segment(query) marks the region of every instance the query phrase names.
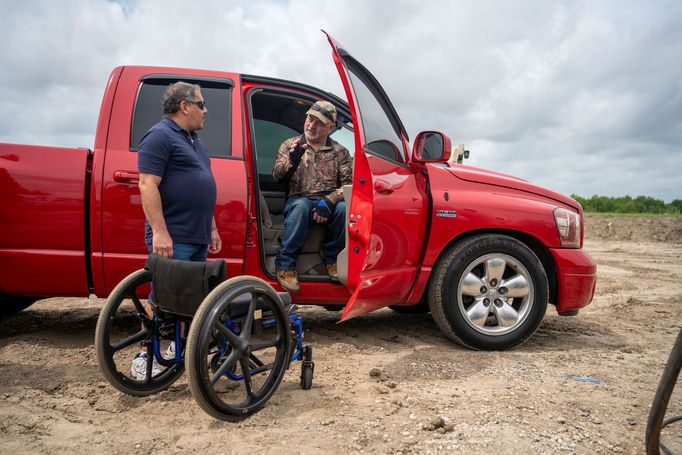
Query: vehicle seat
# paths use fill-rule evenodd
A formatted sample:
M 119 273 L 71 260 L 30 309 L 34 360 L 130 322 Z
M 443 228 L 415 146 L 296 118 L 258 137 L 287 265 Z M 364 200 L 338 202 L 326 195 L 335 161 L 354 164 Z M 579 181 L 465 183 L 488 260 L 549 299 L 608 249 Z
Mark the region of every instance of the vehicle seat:
M 281 207 L 273 207 L 277 204 L 268 205 L 268 201 L 261 190 L 259 194 L 260 214 L 266 263 L 266 267 L 269 272 L 275 273 L 275 257 L 279 250 L 281 243 L 281 238 L 284 227 L 284 216 L 281 211 Z M 321 251 L 322 243 L 326 240 L 327 231 L 323 226 L 317 225 L 313 225 L 301 251 L 297 265 L 297 273 L 300 275 L 327 275 L 326 268 L 323 263 Z

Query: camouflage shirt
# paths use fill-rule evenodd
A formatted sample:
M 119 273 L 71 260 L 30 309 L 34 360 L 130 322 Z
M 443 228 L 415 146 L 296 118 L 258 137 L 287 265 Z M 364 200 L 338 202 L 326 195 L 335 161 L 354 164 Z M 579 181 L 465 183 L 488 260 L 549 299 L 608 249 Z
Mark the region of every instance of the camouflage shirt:
M 288 183 L 288 197 L 321 197 L 326 196 L 332 203 L 336 204 L 343 200 L 342 186 L 352 184 L 352 160 L 347 149 L 332 139 L 328 138 L 326 144 L 316 151 L 310 147 L 304 152 L 298 165 L 292 175 L 290 171 L 293 165 L 290 159 L 289 151 L 292 142 L 302 136 L 298 136 L 285 140 L 280 146 L 275 161 L 272 174 L 275 181 Z

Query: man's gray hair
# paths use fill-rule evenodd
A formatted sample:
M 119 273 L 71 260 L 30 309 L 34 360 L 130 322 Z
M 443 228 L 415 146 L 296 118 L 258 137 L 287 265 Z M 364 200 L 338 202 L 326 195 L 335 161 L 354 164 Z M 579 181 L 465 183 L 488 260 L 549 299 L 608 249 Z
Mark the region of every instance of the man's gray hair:
M 196 92 L 200 91 L 201 87 L 196 84 L 191 84 L 179 81 L 169 85 L 165 91 L 162 98 L 163 114 L 174 114 L 179 110 L 181 101 L 194 100 Z

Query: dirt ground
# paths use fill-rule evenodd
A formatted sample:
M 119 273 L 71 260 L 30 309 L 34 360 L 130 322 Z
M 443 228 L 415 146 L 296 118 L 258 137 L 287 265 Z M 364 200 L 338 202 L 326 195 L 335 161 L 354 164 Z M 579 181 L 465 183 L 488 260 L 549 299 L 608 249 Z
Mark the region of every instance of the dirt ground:
M 101 299 L 58 298 L 42 300 L 21 313 L 4 319 L 0 331 L 0 453 L 225 453 L 443 453 L 536 454 L 642 453 L 648 412 L 659 378 L 682 322 L 682 218 L 587 217 L 586 247 L 599 264 L 597 289 L 594 301 L 576 317 L 562 318 L 551 307 L 538 331 L 526 344 L 506 352 L 475 352 L 449 342 L 439 331 L 429 315 L 403 315 L 386 309 L 337 325 L 338 314 L 315 307 L 302 308 L 307 341 L 314 346 L 316 368 L 313 389 L 300 390 L 298 363 L 287 372 L 276 394 L 262 411 L 240 423 L 217 422 L 196 406 L 184 377 L 166 391 L 145 399 L 123 395 L 107 383 L 98 370 L 93 339 Z M 682 414 L 682 387 L 677 387 L 668 410 L 669 416 Z M 674 427 L 667 441 L 682 454 L 682 431 Z

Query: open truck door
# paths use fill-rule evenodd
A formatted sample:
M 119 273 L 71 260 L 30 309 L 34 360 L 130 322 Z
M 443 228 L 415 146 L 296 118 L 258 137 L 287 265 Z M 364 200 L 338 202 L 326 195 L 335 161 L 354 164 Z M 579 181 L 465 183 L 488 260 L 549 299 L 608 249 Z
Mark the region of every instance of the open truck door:
M 347 285 L 352 295 L 345 307 L 340 320 L 348 319 L 386 306 L 403 304 L 409 295 L 417 275 L 429 216 L 426 178 L 417 167 L 410 164 L 408 138 L 406 131 L 386 93 L 371 73 L 330 36 L 325 32 L 333 51 L 333 57 L 344 87 L 354 124 L 355 148 L 353 183 L 351 200 L 347 201 L 348 219 L 348 262 Z

